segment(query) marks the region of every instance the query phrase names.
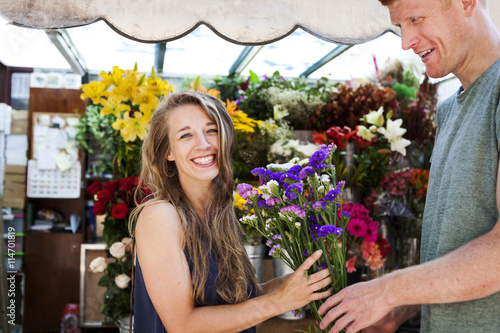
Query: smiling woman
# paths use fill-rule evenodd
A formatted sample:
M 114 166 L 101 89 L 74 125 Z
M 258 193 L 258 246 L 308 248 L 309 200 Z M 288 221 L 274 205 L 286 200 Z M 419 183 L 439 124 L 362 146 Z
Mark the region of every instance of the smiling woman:
M 144 332 L 255 332 L 255 325 L 277 315 L 305 306 L 309 301 L 327 297 L 331 291 L 316 292 L 332 282 L 327 270 L 313 274 L 306 278 L 305 271 L 313 265 L 320 256 L 319 252 L 311 255 L 294 274 L 275 279 L 260 286 L 256 285 L 254 272 L 243 244 L 241 226 L 236 218 L 233 206 L 233 195 L 234 185 L 231 158 L 235 146 L 236 134 L 229 113 L 219 99 L 203 93 L 190 91 L 173 93 L 158 108 L 152 118 L 150 129 L 143 145 L 143 157 L 140 182 L 152 190 L 151 199 L 138 206 L 131 215 L 137 220 L 134 231 L 137 247 L 134 318 L 135 331 Z

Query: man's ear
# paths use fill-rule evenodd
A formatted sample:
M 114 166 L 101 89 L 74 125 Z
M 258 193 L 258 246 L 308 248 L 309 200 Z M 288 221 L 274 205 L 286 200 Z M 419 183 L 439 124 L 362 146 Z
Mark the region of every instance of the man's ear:
M 471 17 L 475 10 L 478 5 L 478 0 L 461 0 L 462 4 L 462 7 L 464 11 L 465 17 Z

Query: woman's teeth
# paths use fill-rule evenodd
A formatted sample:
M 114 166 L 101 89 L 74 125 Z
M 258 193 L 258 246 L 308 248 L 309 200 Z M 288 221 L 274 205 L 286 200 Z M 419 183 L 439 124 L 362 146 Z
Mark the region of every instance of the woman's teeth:
M 194 162 L 198 164 L 206 164 L 210 163 L 214 160 L 214 156 L 212 155 L 210 156 L 209 156 L 198 158 L 193 159 Z

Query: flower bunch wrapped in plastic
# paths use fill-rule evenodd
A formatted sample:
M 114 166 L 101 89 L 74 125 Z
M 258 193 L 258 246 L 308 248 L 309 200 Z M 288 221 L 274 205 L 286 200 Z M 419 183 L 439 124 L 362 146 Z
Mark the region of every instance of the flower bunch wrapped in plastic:
M 308 159 L 300 161 L 296 158 L 285 164 L 272 164 L 252 170 L 252 174 L 258 176 L 261 185 L 258 192 L 251 185 L 242 183 L 237 186 L 239 193 L 246 202 L 247 211 L 254 210 L 254 215 L 244 216 L 241 221 L 255 227 L 267 240 L 267 244 L 271 249 L 270 254 L 283 260 L 291 269 L 296 270 L 306 259 L 309 255 L 320 249 L 323 250 L 323 254 L 309 273 L 311 274 L 322 269 L 328 269 L 332 278 L 333 293 L 338 292 L 346 286 L 345 235 L 344 231 L 349 220 L 349 214 L 342 211 L 341 193 L 344 185 L 344 181 L 336 182 L 335 173 L 335 167 L 331 163 L 332 155 L 335 149 L 335 145 L 323 146 Z M 320 323 L 321 317 L 316 312 L 324 300 L 311 303 L 312 313 Z

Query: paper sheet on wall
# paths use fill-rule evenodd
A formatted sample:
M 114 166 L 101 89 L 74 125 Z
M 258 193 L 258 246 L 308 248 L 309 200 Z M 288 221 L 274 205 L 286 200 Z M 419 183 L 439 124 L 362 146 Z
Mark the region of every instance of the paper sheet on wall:
M 67 171 L 62 172 L 57 168 L 50 170 L 39 169 L 36 160 L 29 160 L 28 165 L 27 194 L 28 198 L 79 198 L 81 193 L 81 164 L 79 163 L 72 166 Z

